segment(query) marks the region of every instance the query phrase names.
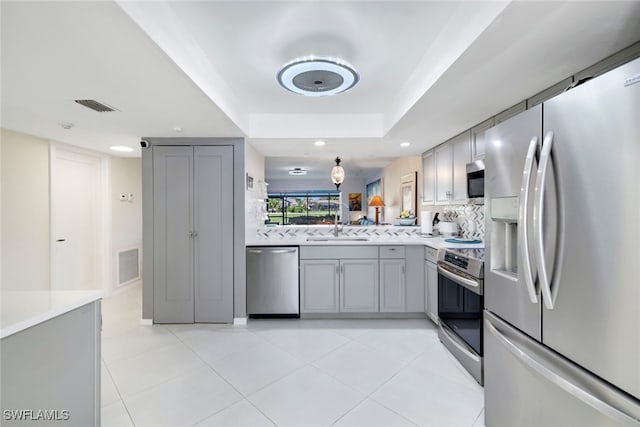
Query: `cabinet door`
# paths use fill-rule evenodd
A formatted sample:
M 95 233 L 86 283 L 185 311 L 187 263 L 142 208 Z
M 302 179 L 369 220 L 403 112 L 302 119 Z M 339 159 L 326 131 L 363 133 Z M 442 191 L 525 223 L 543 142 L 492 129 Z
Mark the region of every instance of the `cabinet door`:
M 424 153 L 422 157 L 422 202 L 428 204 L 433 204 L 435 201 L 435 176 L 434 153 L 433 151 L 429 151 Z
M 435 149 L 434 153 L 435 175 L 435 188 L 436 204 L 446 204 L 450 203 L 452 192 L 452 176 L 453 178 L 452 169 L 453 162 L 452 159 L 452 147 L 448 142 Z
M 468 131 L 453 139 L 451 142 L 453 159 L 453 177 L 451 203 L 466 203 L 468 198 L 467 191 L 467 185 L 466 166 L 470 161 L 470 132 Z
M 155 323 L 194 323 L 193 271 L 192 266 L 193 255 L 192 225 L 193 175 L 193 147 L 157 146 L 153 148 L 153 177 L 154 271 L 154 289 L 153 296 L 154 302 L 153 317 Z
M 436 264 L 425 260 L 426 291 L 427 295 L 426 306 L 426 314 L 437 324 L 438 322 L 438 277 Z
M 405 253 L 405 262 L 406 272 L 405 276 L 406 284 L 406 312 L 419 313 L 424 312 L 425 308 L 424 301 L 425 301 L 424 276 L 424 246 L 407 246 Z
M 405 293 L 406 289 L 405 278 L 405 260 L 395 259 L 380 259 L 380 312 L 405 312 Z
M 198 146 L 194 148 L 194 250 L 194 258 L 195 322 L 233 322 L 233 238 L 233 146 Z
M 340 265 L 338 260 L 300 260 L 300 313 L 335 313 L 339 312 L 339 271 Z
M 340 285 L 340 312 L 378 312 L 378 291 L 379 287 L 378 276 L 378 260 L 363 260 L 340 260 L 340 267 L 341 274 Z
M 494 125 L 494 119 L 493 117 L 479 124 L 471 129 L 471 155 L 472 161 L 484 159 L 485 155 L 485 140 L 484 135 L 486 130 L 490 128 Z

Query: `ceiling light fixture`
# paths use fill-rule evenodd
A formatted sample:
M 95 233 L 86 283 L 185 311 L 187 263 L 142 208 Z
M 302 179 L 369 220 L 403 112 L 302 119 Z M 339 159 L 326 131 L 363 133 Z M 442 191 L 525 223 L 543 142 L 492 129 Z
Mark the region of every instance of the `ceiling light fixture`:
M 406 142 L 401 142 L 400 145 L 402 147 L 408 147 L 412 144 L 410 142 L 404 141 Z
M 355 69 L 343 61 L 338 59 L 328 58 L 305 57 L 293 61 L 283 66 L 277 74 L 277 80 L 280 85 L 286 89 L 295 93 L 306 96 L 325 96 L 332 95 L 346 91 L 350 89 L 357 84 L 359 80 L 359 76 Z
M 307 173 L 307 171 L 298 167 L 297 167 L 288 171 L 289 175 L 299 176 L 306 175 Z
M 336 185 L 336 188 L 339 192 L 339 188 L 343 181 L 344 181 L 345 175 L 344 169 L 340 166 L 341 160 L 339 157 L 336 157 L 335 161 L 337 165 L 333 167 L 331 171 L 331 178 L 332 182 Z
M 58 123 L 63 129 L 68 130 L 74 127 L 76 125 L 72 124 L 74 123 L 66 122 L 63 121 Z
M 118 152 L 133 152 L 134 150 L 133 148 L 124 146 L 112 146 L 111 145 L 110 150 Z
M 318 140 L 314 142 L 314 145 L 317 146 L 325 146 L 326 144 L 326 142 L 322 140 Z

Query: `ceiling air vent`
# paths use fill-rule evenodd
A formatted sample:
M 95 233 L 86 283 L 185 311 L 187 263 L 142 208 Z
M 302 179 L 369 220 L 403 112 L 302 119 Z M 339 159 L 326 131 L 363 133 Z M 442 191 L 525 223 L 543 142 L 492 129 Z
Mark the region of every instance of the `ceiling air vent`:
M 75 100 L 75 102 L 86 107 L 98 112 L 105 112 L 120 111 L 115 108 L 111 107 L 107 105 L 91 99 L 84 99 L 82 100 Z

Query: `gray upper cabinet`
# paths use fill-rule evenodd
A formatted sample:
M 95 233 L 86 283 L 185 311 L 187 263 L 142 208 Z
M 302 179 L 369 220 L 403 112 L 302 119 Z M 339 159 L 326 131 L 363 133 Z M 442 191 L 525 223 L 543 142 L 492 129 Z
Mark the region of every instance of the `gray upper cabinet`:
M 466 131 L 434 149 L 434 158 L 436 179 L 435 192 L 436 197 L 435 204 L 456 204 L 465 203 L 467 199 L 466 176 L 466 164 L 470 162 L 470 131 Z
M 155 146 L 153 151 L 154 293 L 153 319 L 157 323 L 231 322 L 233 318 L 233 254 L 230 249 L 233 245 L 233 148 L 229 146 Z
M 434 204 L 435 200 L 435 174 L 434 153 L 432 149 L 422 155 L 422 202 L 425 204 Z
M 549 99 L 565 91 L 565 90 L 573 81 L 573 76 L 566 79 L 544 90 L 528 99 L 527 100 L 527 108 L 529 109 L 548 100 Z
M 484 159 L 485 155 L 485 142 L 484 135 L 486 130 L 490 128 L 494 125 L 494 119 L 493 117 L 477 125 L 471 129 L 471 159 L 472 161 Z
M 527 108 L 527 101 L 522 101 L 517 104 L 498 114 L 494 117 L 495 121 L 495 126 L 502 122 L 526 110 Z
M 453 174 L 452 167 L 453 163 L 452 156 L 452 146 L 448 143 L 439 146 L 434 149 L 434 160 L 436 176 L 435 181 L 435 204 L 448 204 L 451 199 L 451 194 L 453 179 Z
M 467 188 L 467 184 L 466 165 L 471 161 L 470 144 L 470 132 L 468 131 L 456 137 L 451 141 L 453 158 L 452 159 L 452 188 L 451 201 L 455 204 L 465 203 L 468 199 Z
M 632 45 L 618 52 L 579 72 L 574 75 L 574 81 L 577 81 L 585 77 L 595 77 L 615 68 L 639 56 L 640 56 L 640 42 L 637 42 Z

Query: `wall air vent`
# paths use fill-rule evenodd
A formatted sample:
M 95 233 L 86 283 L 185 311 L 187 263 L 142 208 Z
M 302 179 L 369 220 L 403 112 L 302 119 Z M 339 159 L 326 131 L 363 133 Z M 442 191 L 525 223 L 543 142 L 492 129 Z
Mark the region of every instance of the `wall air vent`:
M 107 105 L 91 99 L 83 99 L 81 100 L 75 100 L 75 102 L 86 107 L 98 112 L 105 112 L 120 111 L 115 108 L 111 107 Z

